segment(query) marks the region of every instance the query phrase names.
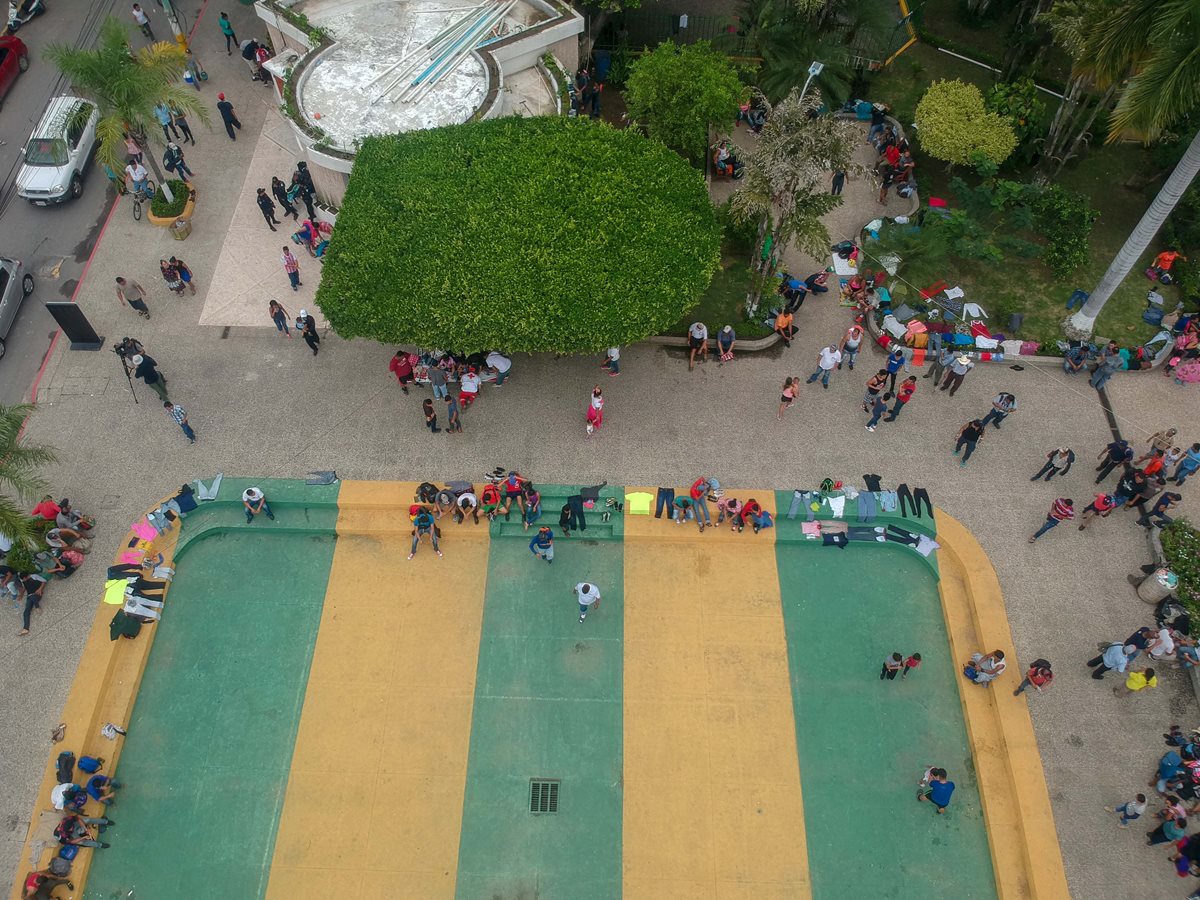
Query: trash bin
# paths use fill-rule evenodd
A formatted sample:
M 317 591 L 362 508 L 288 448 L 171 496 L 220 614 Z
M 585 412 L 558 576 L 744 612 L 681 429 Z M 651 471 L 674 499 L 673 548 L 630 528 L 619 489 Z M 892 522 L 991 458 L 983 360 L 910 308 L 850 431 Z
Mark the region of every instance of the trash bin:
M 1141 581 L 1137 588 L 1137 594 L 1143 601 L 1152 604 L 1156 604 L 1175 590 L 1178 583 L 1177 575 L 1166 568 L 1158 568 Z
M 180 218 L 175 221 L 170 229 L 172 237 L 176 240 L 180 241 L 184 240 L 190 235 L 192 228 L 189 220 Z

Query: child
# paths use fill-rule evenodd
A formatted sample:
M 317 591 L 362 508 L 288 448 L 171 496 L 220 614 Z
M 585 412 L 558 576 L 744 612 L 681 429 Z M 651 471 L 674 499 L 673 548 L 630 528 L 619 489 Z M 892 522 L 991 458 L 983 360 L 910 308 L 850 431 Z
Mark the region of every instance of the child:
M 1144 794 L 1138 793 L 1133 800 L 1128 801 L 1120 806 L 1108 810 L 1118 814 L 1121 816 L 1120 827 L 1128 827 L 1129 822 L 1139 819 L 1147 807 L 1147 799 Z
M 910 671 L 919 668 L 922 661 L 921 653 L 914 653 L 904 660 L 904 667 L 900 678 L 906 679 Z
M 437 419 L 432 400 L 427 398 L 423 402 L 422 406 L 426 424 L 432 433 L 438 433 L 442 430 L 437 427 Z
M 894 652 L 884 660 L 882 668 L 879 676 L 880 680 L 894 680 L 896 676 L 904 667 L 904 657 L 899 652 Z

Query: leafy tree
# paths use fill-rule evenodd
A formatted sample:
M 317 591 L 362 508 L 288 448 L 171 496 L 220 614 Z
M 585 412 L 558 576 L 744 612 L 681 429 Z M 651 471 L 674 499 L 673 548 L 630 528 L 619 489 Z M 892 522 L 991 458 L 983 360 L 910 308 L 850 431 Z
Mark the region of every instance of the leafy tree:
M 956 80 L 938 80 L 928 88 L 917 105 L 915 119 L 921 147 L 930 155 L 954 165 L 971 165 L 981 156 L 997 165 L 1004 162 L 1017 146 L 1017 136 L 1007 118 L 987 109 L 978 87 Z
M 134 134 L 147 152 L 145 157 L 170 200 L 170 195 L 154 152 L 150 152 L 149 135 L 160 133 L 153 111 L 156 105 L 163 104 L 197 118 L 206 125 L 210 122 L 208 111 L 195 92 L 181 86 L 180 79 L 187 65 L 187 52 L 174 42 L 158 42 L 135 51 L 131 50 L 129 28 L 120 20 L 111 15 L 102 22 L 94 48 L 86 49 L 63 43 L 52 43 L 45 50 L 46 58 L 53 62 L 71 83 L 73 90 L 96 104 L 99 113 L 96 160 L 118 174 L 123 170 L 126 151 L 123 138 L 126 133 Z
M 325 264 L 316 301 L 338 335 L 468 352 L 483 350 L 580 352 L 633 342 L 667 329 L 695 304 L 719 265 L 720 232 L 702 176 L 676 154 L 630 130 L 564 117 L 512 117 L 363 140 Z
M 1010 82 L 1003 82 L 993 85 L 984 103 L 988 109 L 1008 119 L 1017 137 L 1019 150 L 1029 163 L 1035 137 L 1041 133 L 1045 105 L 1033 80 L 1027 77 Z
M 815 116 L 819 101 L 810 97 L 801 100 L 797 91 L 771 109 L 757 144 L 745 154 L 745 174 L 730 202 L 730 213 L 736 222 L 756 222 L 758 228 L 752 261 L 757 273 L 745 307 L 748 316 L 755 314 L 766 282 L 783 247 L 792 242 L 809 255 L 819 258 L 827 252 L 830 236 L 821 218 L 841 203 L 841 197 L 832 196 L 825 185 L 829 171 L 852 168 L 853 155 L 861 135 L 851 123 L 829 116 Z
M 55 461 L 55 451 L 47 446 L 24 443 L 21 434 L 25 421 L 34 410 L 32 405 L 0 406 L 0 499 L 0 533 L 11 539 L 14 545 L 31 548 L 40 534 L 37 524 L 26 511 L 30 502 L 45 492 L 46 483 L 37 473 L 38 468 Z
M 729 58 L 717 51 L 706 41 L 680 47 L 670 42 L 665 42 L 632 64 L 624 96 L 631 118 L 644 124 L 650 136 L 696 161 L 703 159 L 707 151 L 709 128 L 713 124 L 733 122 L 747 92 Z
M 812 85 L 825 97 L 830 106 L 839 105 L 850 96 L 853 75 L 848 65 L 845 45 L 828 38 L 829 32 L 814 25 L 793 0 L 745 0 L 741 10 L 738 34 L 726 36 L 731 49 L 743 40 L 762 58 L 756 77 L 756 85 L 771 102 L 778 102 L 807 81 L 811 60 L 825 60 L 824 70 L 813 81 Z M 824 8 L 816 2 L 814 16 Z

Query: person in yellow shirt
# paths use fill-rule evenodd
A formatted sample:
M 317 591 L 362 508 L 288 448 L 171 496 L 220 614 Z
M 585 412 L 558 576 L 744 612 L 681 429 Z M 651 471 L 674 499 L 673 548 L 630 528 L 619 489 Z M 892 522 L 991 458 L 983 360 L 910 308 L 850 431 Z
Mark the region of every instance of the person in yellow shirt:
M 1158 683 L 1154 669 L 1149 668 L 1131 670 L 1127 676 L 1124 684 L 1114 688 L 1114 694 L 1118 696 L 1125 696 L 1151 688 L 1156 687 Z

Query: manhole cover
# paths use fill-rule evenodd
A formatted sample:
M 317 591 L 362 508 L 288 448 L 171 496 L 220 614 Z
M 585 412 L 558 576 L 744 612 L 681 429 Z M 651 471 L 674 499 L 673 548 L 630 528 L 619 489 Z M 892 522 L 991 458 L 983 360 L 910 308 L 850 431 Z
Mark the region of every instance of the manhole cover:
M 531 779 L 530 786 L 529 811 L 534 814 L 550 814 L 557 813 L 558 807 L 559 783 L 558 779 Z

